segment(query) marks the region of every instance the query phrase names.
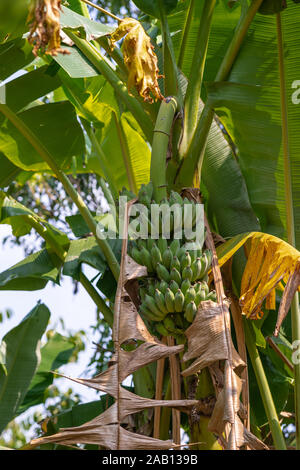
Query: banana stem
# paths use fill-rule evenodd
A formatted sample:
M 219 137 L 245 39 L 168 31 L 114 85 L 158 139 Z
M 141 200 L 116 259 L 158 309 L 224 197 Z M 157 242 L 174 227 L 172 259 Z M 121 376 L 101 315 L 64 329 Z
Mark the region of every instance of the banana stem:
M 182 142 L 180 148 L 180 155 L 184 157 L 196 129 L 198 118 L 198 108 L 197 104 L 200 100 L 203 77 L 204 69 L 207 53 L 208 44 L 212 19 L 215 6 L 217 0 L 204 0 L 202 14 L 196 40 L 197 47 L 195 49 L 189 81 L 185 98 L 184 111 L 184 129 Z
M 256 347 L 252 326 L 248 320 L 244 320 L 245 338 L 247 347 L 251 362 L 253 367 L 260 392 L 264 407 L 268 420 L 271 432 L 276 450 L 286 450 L 286 445 L 272 396 L 259 353 Z
M 65 32 L 85 56 L 87 58 L 112 86 L 118 96 L 126 105 L 138 122 L 149 142 L 151 142 L 152 136 L 153 125 L 151 120 L 144 110 L 141 104 L 134 97 L 130 96 L 126 87 L 98 50 L 86 40 L 81 38 L 72 31 L 65 29 Z
M 154 188 L 154 198 L 157 203 L 167 196 L 166 179 L 166 169 L 168 145 L 171 137 L 171 133 L 174 116 L 177 109 L 177 101 L 174 97 L 170 97 L 161 103 L 154 131 L 152 146 L 150 177 Z
M 90 6 L 100 11 L 106 15 L 111 17 L 120 23 L 122 20 L 115 15 L 101 7 L 95 4 L 88 0 L 81 0 L 81 1 Z

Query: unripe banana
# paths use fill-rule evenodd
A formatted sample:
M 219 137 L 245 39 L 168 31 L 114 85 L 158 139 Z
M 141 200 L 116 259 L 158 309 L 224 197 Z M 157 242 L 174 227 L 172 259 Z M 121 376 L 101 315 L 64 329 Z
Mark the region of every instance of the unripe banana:
M 174 318 L 176 325 L 177 326 L 180 328 L 184 328 L 184 323 L 183 319 L 182 312 L 180 313 L 175 313 Z
M 200 259 L 196 259 L 196 260 L 192 262 L 191 267 L 193 273 L 192 280 L 193 282 L 197 280 L 199 275 L 200 274 L 202 265 L 201 266 L 201 261 Z
M 160 251 L 158 247 L 154 244 L 151 250 L 152 261 L 152 265 L 155 266 L 158 264 L 156 263 L 162 263 L 162 256 Z
M 187 291 L 191 286 L 191 282 L 187 279 L 185 279 L 181 284 L 181 290 L 183 293 L 185 295 Z
M 199 284 L 201 285 L 201 290 L 202 288 L 207 296 L 209 292 L 209 287 L 206 281 L 203 281 Z
M 208 261 L 208 266 L 210 267 L 211 265 L 213 256 L 211 250 L 205 250 L 205 253 L 207 257 Z
M 184 307 L 184 302 L 185 298 L 181 290 L 179 288 L 175 295 L 174 302 L 175 312 L 182 312 Z
M 184 297 L 184 303 L 186 307 L 190 302 L 195 300 L 196 294 L 196 292 L 194 288 L 192 287 L 190 288 L 189 288 Z
M 175 192 L 176 191 L 171 191 L 169 201 L 170 205 L 177 204 L 181 205 L 183 204 L 183 200 L 179 193 Z
M 175 294 L 173 295 L 175 295 L 179 288 L 179 284 L 176 281 L 172 280 L 171 281 L 169 285 L 170 290 Z
M 156 322 L 160 322 L 162 320 L 161 315 L 158 316 L 153 313 L 145 304 L 144 302 L 140 307 L 140 313 L 149 320 L 152 321 Z
M 176 331 L 176 325 L 173 319 L 172 319 L 169 314 L 168 317 L 167 315 L 163 321 L 163 323 L 166 329 L 172 333 Z
M 197 292 L 194 300 L 197 307 L 199 306 L 202 301 L 206 300 L 206 294 L 204 290 L 199 290 L 201 291 Z
M 171 263 L 173 256 L 173 254 L 169 247 L 164 251 L 164 252 L 162 256 L 162 264 L 168 269 L 170 269 Z
M 160 292 L 157 288 L 154 296 L 156 304 L 160 311 L 166 315 L 168 314 L 168 311 L 165 304 L 165 298 L 162 292 Z
M 177 253 L 180 248 L 180 241 L 177 239 L 175 239 L 171 242 L 170 247 L 170 248 L 173 254 L 173 256 L 177 256 Z
M 174 301 L 175 297 L 172 291 L 168 288 L 165 295 L 165 304 L 167 308 L 168 312 L 172 313 L 173 312 L 175 311 Z
M 150 238 L 148 238 L 147 241 L 146 245 L 149 252 L 151 252 L 152 247 L 155 245 L 156 245 L 155 240 L 154 240 Z
M 190 281 L 192 281 L 193 274 L 192 270 L 190 266 L 188 266 L 184 268 L 182 272 L 182 278 L 183 280 L 188 279 Z
M 188 322 L 192 323 L 197 312 L 197 308 L 195 302 L 191 301 L 193 302 L 188 303 L 188 304 L 185 311 L 184 316 L 187 320 Z
M 181 264 L 179 260 L 176 256 L 174 256 L 171 261 L 170 268 L 170 269 L 174 268 L 178 270 L 180 273 L 181 269 Z
M 160 279 L 166 281 L 164 282 L 169 282 L 170 280 L 170 275 L 168 271 L 162 264 L 158 263 L 156 267 L 156 269 L 158 276 Z
M 144 247 L 143 246 L 140 252 L 141 254 L 141 258 L 143 262 L 143 265 L 147 267 L 148 273 L 152 273 L 154 271 L 151 259 L 151 256 L 148 250 Z
M 159 282 L 158 287 L 159 291 L 163 293 L 161 294 L 165 294 L 167 289 L 169 286 L 169 284 L 163 280 Z
M 157 241 L 157 245 L 160 251 L 162 256 L 163 256 L 163 254 L 168 247 L 168 243 L 166 239 L 164 238 L 159 238 Z
M 170 279 L 173 280 L 179 285 L 181 284 L 182 280 L 180 273 L 176 268 L 172 268 L 170 274 Z
M 157 323 L 155 326 L 155 328 L 160 335 L 165 336 L 169 336 L 170 333 L 169 332 L 165 327 L 163 324 L 164 323 Z
M 153 186 L 152 182 L 151 182 L 146 185 L 143 184 L 140 189 L 138 195 L 138 199 L 139 203 L 146 205 L 147 207 L 151 205 L 151 201 L 153 193 Z
M 206 300 L 211 300 L 215 302 L 217 302 L 217 296 L 215 291 L 212 291 L 207 295 Z
M 147 294 L 146 294 L 144 303 L 147 308 L 148 309 L 156 316 L 161 320 L 163 319 L 165 315 L 158 307 L 153 297 L 152 297 Z
M 150 296 L 154 297 L 155 293 L 155 286 L 153 282 L 149 282 L 147 288 L 147 292 Z
M 143 263 L 141 253 L 137 247 L 133 247 L 131 250 L 130 255 L 137 264 L 143 265 Z
M 191 265 L 191 257 L 188 251 L 186 251 L 184 255 L 182 255 L 180 259 L 181 269 L 182 270 L 187 267 L 190 267 Z
M 142 302 L 144 301 L 147 291 L 145 287 L 140 287 L 139 291 L 139 295 Z

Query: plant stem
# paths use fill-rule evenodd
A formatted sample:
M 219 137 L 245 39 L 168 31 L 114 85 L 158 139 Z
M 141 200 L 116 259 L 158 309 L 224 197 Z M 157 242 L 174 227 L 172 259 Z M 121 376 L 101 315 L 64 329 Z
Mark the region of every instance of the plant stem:
M 186 16 L 186 18 L 183 32 L 180 46 L 180 50 L 178 60 L 178 68 L 181 69 L 183 64 L 187 41 L 193 17 L 195 8 L 195 0 L 190 0 L 190 2 Z
M 75 33 L 66 29 L 64 31 L 87 58 L 112 86 L 118 96 L 126 105 L 138 122 L 149 142 L 151 142 L 152 137 L 153 125 L 151 119 L 145 112 L 142 106 L 134 97 L 130 96 L 125 85 L 119 78 L 112 68 L 110 67 L 101 54 L 92 44 L 76 35 Z
M 217 0 L 204 0 L 202 14 L 197 36 L 196 41 L 197 47 L 195 48 L 189 80 L 184 105 L 184 126 L 183 137 L 180 150 L 180 154 L 183 156 L 187 153 L 188 146 L 192 139 L 197 125 L 199 110 L 197 104 L 200 100 L 203 77 L 204 69 L 207 53 L 208 44 L 212 19 L 215 6 Z
M 286 445 L 272 396 L 265 373 L 255 342 L 254 334 L 252 330 L 252 326 L 249 321 L 244 319 L 245 338 L 247 347 L 256 378 L 265 410 L 268 420 L 274 443 L 276 450 L 286 450 Z
M 115 15 L 99 6 L 95 4 L 88 0 L 81 0 L 81 1 L 90 6 L 100 11 L 106 15 L 107 15 L 118 21 L 120 23 L 122 20 Z
M 287 235 L 288 241 L 292 246 L 296 246 L 295 236 L 294 215 L 294 210 L 292 184 L 292 177 L 290 155 L 289 136 L 288 113 L 288 108 L 286 91 L 283 34 L 281 22 L 281 15 L 279 12 L 276 16 L 277 29 L 278 51 L 279 66 L 280 86 L 281 108 L 282 126 L 283 153 L 284 161 L 285 197 Z M 300 451 L 300 363 L 294 363 L 295 385 L 294 393 L 295 399 L 295 413 L 296 435 L 296 448 Z M 292 339 L 294 345 L 300 340 L 300 319 L 299 296 L 297 291 L 291 305 L 292 327 Z
M 83 272 L 80 272 L 80 278 L 79 278 L 81 283 L 88 293 L 99 309 L 99 310 L 103 315 L 104 320 L 105 320 L 112 329 L 113 326 L 113 314 L 111 310 L 106 304 L 104 300 L 97 291 L 89 280 L 84 274 Z
M 162 38 L 163 50 L 164 72 L 165 79 L 164 82 L 165 88 L 164 90 L 165 96 L 176 96 L 179 102 L 182 102 L 182 96 L 178 81 L 178 73 L 176 61 L 173 46 L 172 40 L 170 34 L 168 22 L 167 17 L 164 11 L 164 8 L 162 4 L 162 0 L 159 0 L 160 14 L 161 26 Z
M 154 188 L 154 198 L 157 203 L 167 196 L 166 181 L 166 161 L 168 148 L 174 116 L 177 109 L 177 102 L 174 97 L 170 97 L 161 103 L 154 131 L 152 146 L 150 177 Z
M 197 166 L 201 176 L 201 170 L 208 136 L 211 125 L 213 119 L 214 113 L 211 103 L 207 101 L 204 107 L 199 121 L 186 155 L 177 174 L 176 181 L 176 187 L 183 187 L 192 186 L 195 171 Z M 227 50 L 216 77 L 215 81 L 222 81 L 226 80 L 240 49 L 249 27 L 257 11 L 261 5 L 263 0 L 253 0 L 242 20 L 237 27 L 231 42 Z
M 20 117 L 15 114 L 7 105 L 0 104 L 0 110 L 4 115 L 18 130 L 33 147 L 48 165 L 63 185 L 65 190 L 75 204 L 91 231 L 95 236 L 98 243 L 116 280 L 118 281 L 120 269 L 119 264 L 110 246 L 105 239 L 99 237 L 97 233 L 97 225 L 93 217 L 82 198 L 71 183 L 69 179 L 63 171 L 58 166 L 54 158 L 39 139 L 23 121 Z

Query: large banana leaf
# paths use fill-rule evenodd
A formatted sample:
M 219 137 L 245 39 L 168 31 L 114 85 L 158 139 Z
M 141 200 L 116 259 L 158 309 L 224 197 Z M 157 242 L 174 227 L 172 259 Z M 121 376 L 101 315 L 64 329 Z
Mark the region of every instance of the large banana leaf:
M 296 241 L 298 247 L 300 242 L 300 173 L 299 162 L 300 142 L 299 131 L 300 107 L 297 102 L 295 90 L 300 73 L 300 54 L 299 50 L 300 32 L 299 28 L 300 6 L 288 0 L 288 8 L 281 13 L 283 44 L 285 87 L 282 91 L 287 103 L 286 123 L 281 108 L 280 81 L 278 51 L 278 33 L 277 16 L 263 16 L 259 14 L 255 17 L 239 55 L 231 71 L 228 83 L 211 83 L 208 88 L 210 97 L 214 107 L 239 150 L 238 160 L 248 188 L 251 203 L 261 223 L 262 230 L 280 237 L 287 238 L 287 211 L 285 199 L 285 189 L 286 185 L 285 174 L 291 178 Z M 286 124 L 288 135 L 288 151 L 291 164 L 290 175 L 288 175 L 284 165 L 282 129 Z
M 30 386 L 22 403 L 18 410 L 18 414 L 22 413 L 32 406 L 36 405 L 43 402 L 45 398 L 45 393 L 48 387 L 52 384 L 54 377 L 53 371 L 68 363 L 73 351 L 75 347 L 74 343 L 68 338 L 63 336 L 56 332 L 41 349 L 41 362 L 30 384 Z
M 22 402 L 39 363 L 40 355 L 40 339 L 46 329 L 50 315 L 48 308 L 43 304 L 38 304 L 24 319 L 20 324 L 5 335 L 2 341 L 2 346 L 4 346 L 6 351 L 5 356 L 5 363 L 6 371 L 0 367 L 0 433 L 5 428 L 9 421 L 13 419 L 19 406 Z

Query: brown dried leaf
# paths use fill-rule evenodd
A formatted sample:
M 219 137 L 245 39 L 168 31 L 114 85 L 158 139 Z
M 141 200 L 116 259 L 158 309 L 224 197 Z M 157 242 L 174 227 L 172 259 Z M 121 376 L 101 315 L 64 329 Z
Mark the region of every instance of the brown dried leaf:
M 39 50 L 49 55 L 55 56 L 59 53 L 65 54 L 69 54 L 69 51 L 65 50 L 60 47 L 61 42 L 60 35 L 60 22 L 61 0 L 33 0 L 31 8 L 27 22 L 30 24 L 30 32 L 27 40 L 34 46 L 33 53 L 36 56 Z
M 126 35 L 122 46 L 125 64 L 129 72 L 128 81 L 128 92 L 135 86 L 139 94 L 143 97 L 144 101 L 153 102 L 152 94 L 156 100 L 164 100 L 158 84 L 159 73 L 157 56 L 154 52 L 154 48 L 151 43 L 150 37 L 146 34 L 142 26 L 137 20 L 130 18 L 126 18 L 120 22 L 115 32 L 111 36 L 112 46 Z
M 227 307 L 227 315 L 229 315 L 228 304 L 226 301 L 223 306 L 211 301 L 205 301 L 201 303 L 193 323 L 185 332 L 188 339 L 188 350 L 183 357 L 183 361 L 187 361 L 196 357 L 198 358 L 186 369 L 181 374 L 187 376 L 198 372 L 204 368 L 211 365 L 217 361 L 224 360 L 229 358 L 228 351 L 227 338 L 225 328 L 223 307 Z M 231 346 L 233 354 L 233 367 L 244 367 L 245 365 L 234 348 L 231 341 Z
M 289 278 L 283 293 L 278 312 L 277 320 L 275 329 L 274 336 L 278 336 L 281 325 L 287 315 L 291 305 L 293 298 L 299 287 L 300 283 L 300 265 L 297 270 L 291 274 Z

